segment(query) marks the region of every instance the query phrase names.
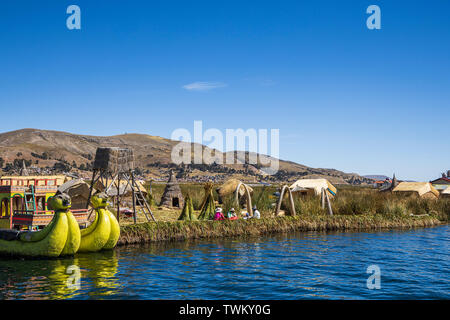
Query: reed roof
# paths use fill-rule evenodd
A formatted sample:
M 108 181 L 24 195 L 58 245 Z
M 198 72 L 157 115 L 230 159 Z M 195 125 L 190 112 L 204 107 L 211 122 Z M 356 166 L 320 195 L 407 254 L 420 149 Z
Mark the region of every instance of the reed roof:
M 232 178 L 227 180 L 216 190 L 218 194 L 222 197 L 226 196 L 235 192 L 240 182 L 241 183 L 243 182 L 239 180 L 234 178 Z M 243 196 L 245 192 L 245 188 L 242 184 L 239 190 L 239 196 Z M 247 186 L 251 194 L 253 192 L 253 188 Z
M 333 195 L 337 194 L 337 190 L 327 179 L 321 178 L 319 179 L 300 179 L 298 180 L 290 186 L 291 191 L 294 192 L 306 190 L 313 190 L 315 194 L 316 195 L 320 195 L 322 191 L 322 189 L 329 190 L 327 191 Z
M 82 179 L 73 179 L 66 182 L 60 186 L 58 188 L 58 192 L 67 194 L 71 197 L 75 197 L 80 196 L 87 199 L 89 196 L 90 186 Z
M 439 193 L 436 188 L 433 187 L 431 183 L 427 182 L 402 182 L 398 184 L 398 186 L 393 189 L 393 192 L 413 192 L 417 193 L 420 197 L 428 193 L 432 193 L 433 194 L 437 197 L 439 197 Z
M 176 178 L 175 174 L 171 171 L 169 180 L 166 186 L 163 194 L 161 198 L 161 206 L 170 207 L 172 207 L 172 198 L 178 198 L 179 200 L 179 206 L 183 206 L 184 204 L 184 198 L 182 194 L 181 189 Z

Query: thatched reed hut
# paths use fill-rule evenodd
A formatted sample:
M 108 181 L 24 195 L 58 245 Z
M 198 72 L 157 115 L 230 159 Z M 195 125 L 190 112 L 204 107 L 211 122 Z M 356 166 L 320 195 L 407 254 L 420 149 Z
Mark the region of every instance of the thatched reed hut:
M 58 192 L 68 194 L 71 198 L 72 205 L 71 208 L 74 209 L 85 209 L 86 207 L 89 195 L 90 187 L 84 180 L 80 179 L 74 179 L 66 182 L 58 187 Z
M 323 179 L 300 179 L 298 180 L 290 186 L 291 192 L 302 195 L 307 196 L 320 196 L 322 193 L 322 189 L 326 190 L 330 198 L 334 198 L 338 190 L 326 179 L 322 178 Z
M 237 179 L 232 178 L 227 180 L 220 186 L 220 187 L 215 190 L 218 194 L 220 199 L 222 199 L 227 196 L 232 194 L 237 191 L 236 190 L 239 184 L 240 184 L 239 191 L 238 190 L 240 198 L 241 197 L 245 195 L 245 187 L 243 183 L 241 181 Z M 250 192 L 250 194 L 253 194 L 253 188 L 252 188 L 248 186 L 247 187 Z
M 182 194 L 181 189 L 176 178 L 175 174 L 171 171 L 169 180 L 166 186 L 163 194 L 161 200 L 161 206 L 165 207 L 174 208 L 183 208 L 184 204 L 184 198 Z
M 253 215 L 252 201 L 253 189 L 249 186 L 245 184 L 241 181 L 237 179 L 232 179 L 227 180 L 222 186 L 217 189 L 219 204 L 222 204 L 224 201 L 224 197 L 234 194 L 234 202 L 239 205 L 245 207 L 250 215 Z
M 430 199 L 439 199 L 439 192 L 433 187 L 431 183 L 427 182 L 401 182 L 398 186 L 393 189 L 393 193 L 394 193 L 406 196 L 416 196 L 421 198 Z

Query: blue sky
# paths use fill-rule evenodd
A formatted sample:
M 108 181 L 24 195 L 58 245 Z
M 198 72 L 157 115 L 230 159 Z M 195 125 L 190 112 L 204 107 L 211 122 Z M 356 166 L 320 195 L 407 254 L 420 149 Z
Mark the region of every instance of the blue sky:
M 96 135 L 109 135 L 134 132 L 169 137 L 176 128 L 193 129 L 193 120 L 202 120 L 204 128 L 233 128 L 280 129 L 280 157 L 310 166 L 332 168 L 362 174 L 395 174 L 402 179 L 431 180 L 450 167 L 449 125 L 450 85 L 450 3 L 446 1 L 166 1 L 1 1 L 0 9 L 0 107 L 3 117 L 1 132 L 29 127 Z M 81 30 L 67 30 L 66 25 L 66 7 L 76 3 L 81 9 Z M 381 30 L 368 30 L 366 8 L 374 3 L 381 8 Z

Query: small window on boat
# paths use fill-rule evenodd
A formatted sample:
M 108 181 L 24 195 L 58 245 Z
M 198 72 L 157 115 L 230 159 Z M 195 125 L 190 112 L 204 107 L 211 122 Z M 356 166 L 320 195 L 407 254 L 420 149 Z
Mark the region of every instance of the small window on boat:
M 24 202 L 25 200 L 28 204 L 28 208 L 30 209 L 32 205 L 33 207 L 33 196 L 31 195 L 26 195 L 25 198 Z
M 23 199 L 21 197 L 17 196 L 13 198 L 13 211 L 23 211 Z
M 9 216 L 9 199 L 5 198 L 1 200 L 0 207 L 0 214 L 2 217 Z
M 38 211 L 44 211 L 45 209 L 45 197 L 43 196 L 36 198 L 37 208 Z

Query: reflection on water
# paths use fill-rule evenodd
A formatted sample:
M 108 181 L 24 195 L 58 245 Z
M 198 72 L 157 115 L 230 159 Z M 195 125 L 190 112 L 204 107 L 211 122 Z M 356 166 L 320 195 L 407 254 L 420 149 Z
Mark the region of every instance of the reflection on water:
M 77 255 L 73 258 L 37 260 L 0 260 L 0 299 L 68 299 L 235 299 L 341 299 L 398 299 L 423 298 L 428 299 L 449 298 L 449 226 L 405 231 L 349 233 L 298 233 L 256 238 L 177 242 L 121 247 L 113 251 Z M 366 288 L 367 266 L 377 264 L 381 269 L 381 290 L 370 290 Z M 67 287 L 67 280 L 71 275 L 65 272 L 70 265 L 79 266 L 81 274 L 81 286 L 77 291 Z
M 26 299 L 43 299 L 99 298 L 104 295 L 107 296 L 114 294 L 118 286 L 116 275 L 118 268 L 118 254 L 114 251 L 105 251 L 101 252 L 88 254 L 78 254 L 74 257 L 61 258 L 57 259 L 49 259 L 17 260 L 9 258 L 0 262 L 0 298 L 5 299 L 13 299 L 17 298 Z M 68 283 L 69 278 L 73 273 L 67 269 L 71 266 L 76 266 L 80 269 L 81 279 L 81 288 L 72 288 Z M 87 292 L 88 296 L 84 296 Z

